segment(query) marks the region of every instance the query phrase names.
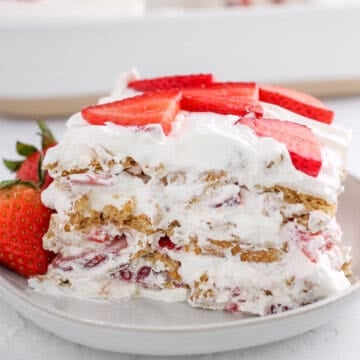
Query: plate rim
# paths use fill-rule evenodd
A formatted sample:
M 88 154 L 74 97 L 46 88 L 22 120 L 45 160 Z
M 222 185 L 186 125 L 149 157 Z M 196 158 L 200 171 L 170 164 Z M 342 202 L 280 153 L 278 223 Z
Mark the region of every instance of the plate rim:
M 145 333 L 164 332 L 178 333 L 187 332 L 200 332 L 206 330 L 218 330 L 252 326 L 256 326 L 273 321 L 277 321 L 294 318 L 316 310 L 320 310 L 328 305 L 335 304 L 346 298 L 359 292 L 360 288 L 360 279 L 356 279 L 348 288 L 331 296 L 301 307 L 281 313 L 262 316 L 256 316 L 248 318 L 231 321 L 222 321 L 211 324 L 164 326 L 152 326 L 124 324 L 119 323 L 113 324 L 102 321 L 94 320 L 83 318 L 75 318 L 64 311 L 58 310 L 56 308 L 44 307 L 38 304 L 27 295 L 30 292 L 39 293 L 27 287 L 25 291 L 14 285 L 5 277 L 0 275 L 0 292 L 6 291 L 21 301 L 27 306 L 35 307 L 37 311 L 40 311 L 51 317 L 60 318 L 63 320 L 87 326 L 104 327 L 111 329 L 134 331 L 140 331 Z M 360 178 L 349 171 L 347 176 L 356 182 L 360 185 Z M 62 296 L 38 293 L 42 296 L 61 299 Z M 87 303 L 88 302 L 97 302 L 100 304 L 113 303 L 95 300 L 84 299 Z M 161 304 L 162 300 L 157 300 L 145 299 L 148 301 L 154 301 Z M 204 309 L 198 308 L 202 311 L 215 311 Z M 71 299 L 70 297 L 64 295 L 64 298 Z M 83 299 L 75 298 L 80 301 L 85 301 Z M 5 271 L 11 271 L 5 268 Z
M 355 293 L 360 291 L 360 281 L 358 280 L 348 288 L 334 295 L 318 301 L 295 309 L 280 313 L 262 316 L 256 316 L 244 319 L 240 319 L 229 322 L 224 321 L 211 324 L 189 325 L 163 326 L 148 326 L 125 324 L 113 324 L 101 321 L 82 318 L 76 318 L 61 311 L 47 307 L 43 307 L 27 297 L 25 292 L 12 285 L 0 275 L 0 291 L 6 290 L 13 296 L 19 299 L 28 306 L 34 307 L 39 311 L 43 312 L 50 316 L 82 325 L 98 327 L 99 326 L 109 329 L 128 330 L 146 332 L 169 332 L 173 333 L 192 332 L 198 332 L 206 330 L 217 330 L 253 326 L 255 326 L 272 321 L 278 321 L 286 319 L 290 319 L 296 317 L 306 314 L 315 310 L 319 310 L 331 304 L 335 304 Z M 41 294 L 43 296 L 62 298 L 59 296 Z M 145 299 L 151 301 L 158 303 L 162 302 L 158 300 Z M 199 308 L 200 311 L 215 311 L 213 310 L 203 309 Z M 36 292 L 29 288 L 28 291 Z M 103 304 L 99 300 L 99 305 Z M 84 300 L 97 302 L 93 300 Z

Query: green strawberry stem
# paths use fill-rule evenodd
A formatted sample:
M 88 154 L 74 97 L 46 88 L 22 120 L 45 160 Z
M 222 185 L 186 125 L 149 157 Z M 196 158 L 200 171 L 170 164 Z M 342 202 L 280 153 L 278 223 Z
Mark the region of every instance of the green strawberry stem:
M 23 156 L 27 157 L 34 153 L 38 151 L 38 150 L 35 146 L 17 141 L 16 144 L 16 150 L 18 154 Z
M 37 122 L 38 126 L 40 129 L 40 135 L 42 139 L 42 151 L 50 146 L 55 145 L 57 142 L 51 131 L 43 120 L 38 120 Z
M 12 172 L 16 172 L 20 167 L 23 161 L 15 161 L 11 160 L 3 159 L 3 162 L 6 168 Z
M 40 186 L 44 184 L 45 180 L 45 176 L 46 172 L 42 169 L 42 165 L 43 157 L 44 153 L 49 147 L 57 144 L 56 140 L 51 131 L 47 126 L 44 121 L 38 120 L 37 123 L 40 130 L 39 135 L 41 136 L 42 150 L 40 151 L 34 146 L 30 144 L 25 143 L 18 141 L 16 143 L 16 149 L 17 153 L 26 159 L 19 161 L 15 160 L 3 159 L 3 162 L 6 168 L 12 172 L 16 172 L 21 171 L 22 166 L 32 155 L 36 153 L 40 153 L 39 162 L 36 169 L 39 181 Z
M 38 170 L 38 177 L 39 181 L 38 182 L 38 186 L 41 188 L 44 184 L 45 180 L 45 176 L 46 172 L 43 168 L 42 166 L 43 162 L 43 154 L 41 153 L 39 162 L 38 163 L 38 167 L 37 172 Z
M 2 189 L 13 186 L 13 185 L 20 184 L 28 186 L 33 188 L 38 189 L 38 187 L 32 182 L 28 182 L 17 179 L 12 179 L 10 180 L 4 180 L 0 181 L 0 189 Z

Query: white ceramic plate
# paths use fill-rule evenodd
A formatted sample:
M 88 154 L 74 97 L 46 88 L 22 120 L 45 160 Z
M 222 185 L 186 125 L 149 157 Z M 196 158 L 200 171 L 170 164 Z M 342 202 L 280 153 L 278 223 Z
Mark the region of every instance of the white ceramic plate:
M 142 299 L 135 299 L 122 304 L 106 303 L 70 299 L 38 294 L 27 288 L 25 280 L 4 268 L 0 268 L 0 291 L 2 298 L 9 302 L 15 309 L 40 326 L 64 338 L 74 342 L 105 350 L 130 353 L 165 355 L 194 354 L 216 352 L 248 347 L 284 339 L 310 330 L 348 312 L 355 311 L 351 305 L 359 294 L 360 281 L 355 280 L 351 288 L 334 296 L 310 305 L 280 314 L 263 317 L 255 317 L 219 312 L 195 309 L 183 303 L 174 303 L 170 304 Z M 338 217 L 344 232 L 344 242 L 352 246 L 354 278 L 359 278 L 360 271 L 360 180 L 348 175 L 345 185 L 347 191 L 341 196 Z

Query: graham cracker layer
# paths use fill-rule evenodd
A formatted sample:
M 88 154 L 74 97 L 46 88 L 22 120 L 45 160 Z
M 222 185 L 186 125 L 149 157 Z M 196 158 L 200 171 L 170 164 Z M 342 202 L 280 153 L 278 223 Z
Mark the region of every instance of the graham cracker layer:
M 185 252 L 193 253 L 197 255 L 223 257 L 225 257 L 228 252 L 233 256 L 238 256 L 241 261 L 245 262 L 268 263 L 280 261 L 283 253 L 287 251 L 285 245 L 280 248 L 254 249 L 250 249 L 242 247 L 239 240 L 217 240 L 209 239 L 205 246 L 199 246 L 197 237 L 193 237 L 188 244 L 186 244 L 184 248 Z
M 265 192 L 283 193 L 284 198 L 284 202 L 291 204 L 303 204 L 307 211 L 312 211 L 317 210 L 325 213 L 331 216 L 335 215 L 337 208 L 336 204 L 329 204 L 326 200 L 307 194 L 296 192 L 298 191 L 283 186 L 277 185 L 270 188 L 266 188 Z
M 168 255 L 162 252 L 151 249 L 148 245 L 146 247 L 133 254 L 130 260 L 130 264 L 133 262 L 139 261 L 141 259 L 145 261 L 149 265 L 153 267 L 158 262 L 162 263 L 167 272 L 168 280 L 164 286 L 168 288 L 173 288 L 175 283 L 177 284 L 182 281 L 182 279 L 178 272 L 181 265 L 179 262 L 173 259 Z
M 151 222 L 148 216 L 144 214 L 134 214 L 136 206 L 135 202 L 129 199 L 120 209 L 112 205 L 107 205 L 100 211 L 89 209 L 89 200 L 88 196 L 84 195 L 74 204 L 74 212 L 69 214 L 69 222 L 65 225 L 64 230 L 69 232 L 73 228 L 78 231 L 86 230 L 90 228 L 108 224 L 112 224 L 120 228 L 130 228 L 148 235 L 154 233 Z

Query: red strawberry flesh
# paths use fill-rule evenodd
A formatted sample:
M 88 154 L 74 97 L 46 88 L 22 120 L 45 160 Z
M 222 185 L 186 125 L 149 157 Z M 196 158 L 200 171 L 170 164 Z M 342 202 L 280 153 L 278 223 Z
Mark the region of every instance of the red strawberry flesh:
M 225 96 L 238 96 L 249 97 L 258 100 L 259 96 L 259 92 L 258 85 L 253 82 L 216 82 L 218 83 L 213 83 L 201 88 L 195 89 L 184 89 L 183 94 L 191 95 L 191 90 L 196 90 L 199 92 L 209 93 L 210 90 L 214 95 Z
M 125 281 L 130 281 L 132 279 L 132 275 L 131 271 L 127 269 L 122 269 L 124 270 L 120 270 L 119 273 L 120 278 Z
M 212 74 L 194 74 L 192 75 L 182 75 L 168 76 L 149 79 L 144 79 L 131 81 L 128 83 L 128 87 L 139 91 L 145 92 L 161 90 L 180 89 L 190 87 L 195 87 L 202 86 L 213 83 L 213 78 Z
M 310 95 L 291 89 L 284 88 L 276 86 L 265 85 L 261 85 L 259 89 L 259 99 L 262 101 L 280 106 L 301 115 L 327 124 L 331 124 L 334 116 L 334 112 L 328 108 L 318 99 Z
M 104 243 L 95 250 L 87 250 L 81 253 L 76 255 L 65 256 L 58 255 L 52 263 L 53 266 L 61 269 L 64 271 L 72 271 L 73 269 L 72 265 L 76 264 L 88 269 L 93 268 L 106 261 L 109 256 L 116 256 L 120 254 L 122 250 L 128 246 L 126 236 L 122 234 L 123 235 L 117 235 L 112 239 Z
M 49 148 L 55 145 L 51 145 L 42 151 L 42 152 L 38 151 L 30 155 L 24 160 L 19 168 L 16 173 L 16 178 L 20 180 L 25 181 L 33 182 L 35 184 L 40 184 L 39 173 L 39 164 Z M 44 190 L 49 186 L 53 180 L 48 173 L 47 170 L 44 175 L 44 179 L 40 189 Z
M 46 273 L 51 254 L 43 249 L 42 244 L 42 238 L 48 228 L 50 217 L 52 212 L 41 203 L 40 195 L 40 191 L 28 185 L 18 183 L 5 187 L 1 187 L 0 193 L 0 263 L 26 277 Z
M 95 267 L 100 264 L 106 260 L 107 260 L 107 255 L 105 254 L 96 254 L 95 256 L 89 259 L 85 262 L 84 267 L 86 269 L 90 269 Z
M 180 93 L 176 91 L 168 91 L 166 92 L 157 92 L 149 93 L 101 105 L 93 106 L 88 107 L 82 110 L 82 115 L 85 120 L 94 125 L 103 125 L 107 122 L 111 122 L 119 125 L 128 126 L 145 126 L 149 124 L 161 124 L 164 132 L 167 136 L 171 131 L 172 123 L 179 111 Z
M 36 152 L 28 156 L 25 161 L 21 164 L 20 168 L 17 170 L 16 174 L 16 178 L 25 181 L 29 181 L 35 183 L 33 184 L 37 184 L 39 180 L 38 175 L 38 165 L 40 160 L 41 154 L 39 151 Z
M 166 249 L 173 250 L 175 248 L 175 244 L 172 242 L 168 236 L 164 236 L 160 238 L 158 242 L 160 248 L 168 248 Z
M 143 266 L 138 270 L 137 274 L 136 279 L 137 282 L 141 282 L 145 280 L 150 274 L 151 272 L 151 268 L 148 266 Z
M 181 109 L 196 112 L 212 112 L 220 114 L 229 115 L 247 116 L 248 115 L 256 117 L 261 117 L 263 114 L 263 110 L 259 102 L 253 99 L 241 96 L 231 96 L 213 94 L 211 90 L 207 92 L 203 91 L 198 92 L 193 90 L 190 92 L 184 91 L 181 103 Z
M 308 175 L 315 177 L 319 174 L 322 165 L 321 150 L 321 146 L 311 129 L 304 125 L 286 121 L 271 119 L 240 119 L 238 123 L 249 126 L 259 137 L 270 137 L 285 145 L 289 152 L 292 161 L 295 168 L 303 172 Z
M 41 141 L 41 150 L 39 150 L 33 145 L 17 141 L 16 144 L 16 150 L 19 155 L 24 157 L 24 159 L 19 161 L 4 159 L 3 160 L 4 165 L 12 172 L 16 172 L 16 178 L 25 182 L 32 182 L 43 190 L 49 186 L 53 179 L 49 176 L 48 171 L 42 170 L 42 160 L 49 148 L 56 145 L 57 143 L 51 131 L 47 126 L 45 122 L 39 120 L 37 123 L 40 129 Z

